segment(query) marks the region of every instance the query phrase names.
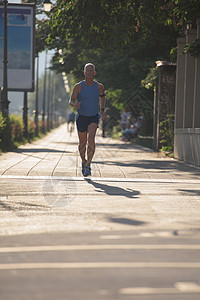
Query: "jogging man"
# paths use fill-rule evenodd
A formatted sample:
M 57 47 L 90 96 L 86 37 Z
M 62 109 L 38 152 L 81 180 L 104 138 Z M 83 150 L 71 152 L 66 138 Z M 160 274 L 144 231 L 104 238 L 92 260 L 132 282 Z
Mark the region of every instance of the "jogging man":
M 71 97 L 69 101 L 69 105 L 74 107 L 78 110 L 78 114 L 76 122 L 79 140 L 79 151 L 82 162 L 82 172 L 83 176 L 87 176 L 91 175 L 91 167 L 90 167 L 95 151 L 95 137 L 98 126 L 100 116 L 99 115 L 99 106 L 100 110 L 102 121 L 104 120 L 105 99 L 104 86 L 100 83 L 94 81 L 94 75 L 96 74 L 94 65 L 88 62 L 84 67 L 85 80 L 78 83 L 74 86 L 73 91 Z M 87 158 L 85 157 L 87 153 Z

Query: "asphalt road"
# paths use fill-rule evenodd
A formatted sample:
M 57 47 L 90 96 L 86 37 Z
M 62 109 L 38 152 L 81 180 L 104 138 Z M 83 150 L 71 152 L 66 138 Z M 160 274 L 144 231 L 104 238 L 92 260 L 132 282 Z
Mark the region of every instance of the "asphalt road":
M 144 300 L 193 300 L 200 299 L 200 173 L 198 168 L 164 157 L 159 154 L 137 146 L 97 136 L 97 147 L 92 170 L 92 177 L 85 179 L 81 176 L 80 161 L 77 150 L 77 137 L 75 132 L 70 137 L 64 125 L 50 133 L 47 137 L 32 144 L 26 144 L 15 152 L 4 154 L 0 158 L 0 300 L 36 300 L 41 299 L 74 300 L 78 299 L 97 300 L 133 299 Z
M 147 300 L 168 299 L 194 300 L 199 299 L 200 291 L 199 279 L 200 269 L 200 254 L 199 231 L 181 231 L 135 230 L 119 231 L 43 234 L 15 236 L 2 238 L 4 246 L 0 250 L 0 283 L 1 299 L 111 299 L 140 299 Z

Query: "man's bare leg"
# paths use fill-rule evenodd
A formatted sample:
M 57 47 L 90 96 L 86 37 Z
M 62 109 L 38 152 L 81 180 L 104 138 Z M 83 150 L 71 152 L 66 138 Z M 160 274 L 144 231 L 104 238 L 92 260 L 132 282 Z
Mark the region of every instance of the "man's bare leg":
M 88 139 L 87 156 L 87 165 L 90 166 L 91 162 L 95 152 L 95 137 L 97 128 L 97 124 L 95 123 L 91 123 L 88 127 Z
M 79 142 L 79 147 L 78 145 L 80 155 L 82 162 L 83 166 L 84 165 L 86 164 L 86 160 L 85 156 L 86 152 L 87 134 L 87 132 L 78 132 Z

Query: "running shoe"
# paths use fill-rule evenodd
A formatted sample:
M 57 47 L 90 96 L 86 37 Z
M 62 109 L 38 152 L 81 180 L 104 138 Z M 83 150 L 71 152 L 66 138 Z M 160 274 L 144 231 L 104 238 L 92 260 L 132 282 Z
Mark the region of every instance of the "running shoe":
M 89 166 L 85 166 L 84 176 L 86 177 L 91 175 L 91 167 Z
M 84 174 L 85 172 L 85 166 L 86 165 L 82 164 L 82 175 L 85 176 Z

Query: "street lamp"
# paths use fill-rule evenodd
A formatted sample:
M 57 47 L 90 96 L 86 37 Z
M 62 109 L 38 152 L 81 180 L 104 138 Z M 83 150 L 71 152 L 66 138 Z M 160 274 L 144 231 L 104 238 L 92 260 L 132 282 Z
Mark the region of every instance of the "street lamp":
M 51 10 L 52 4 L 50 0 L 44 0 L 44 9 L 47 13 L 48 12 Z
M 46 95 L 46 77 L 47 61 L 47 56 L 48 50 L 46 50 L 45 53 L 45 69 L 44 80 L 43 97 L 43 104 L 42 121 L 42 128 L 44 134 L 45 132 L 45 105 L 46 99 L 45 101 Z M 44 10 L 47 12 L 49 12 L 51 9 L 52 4 L 50 0 L 44 0 Z
M 8 91 L 7 72 L 7 65 L 8 61 L 7 56 L 7 18 L 7 9 L 8 1 L 6 0 L 0 0 L 0 4 L 3 4 L 4 6 L 4 51 L 3 70 L 3 86 L 1 94 L 1 102 L 0 100 L 1 106 L 1 110 L 3 114 L 3 116 L 8 116 L 8 107 L 9 103 L 8 98 Z
M 192 21 L 190 20 L 189 19 L 186 23 L 186 29 L 189 30 L 192 28 Z

